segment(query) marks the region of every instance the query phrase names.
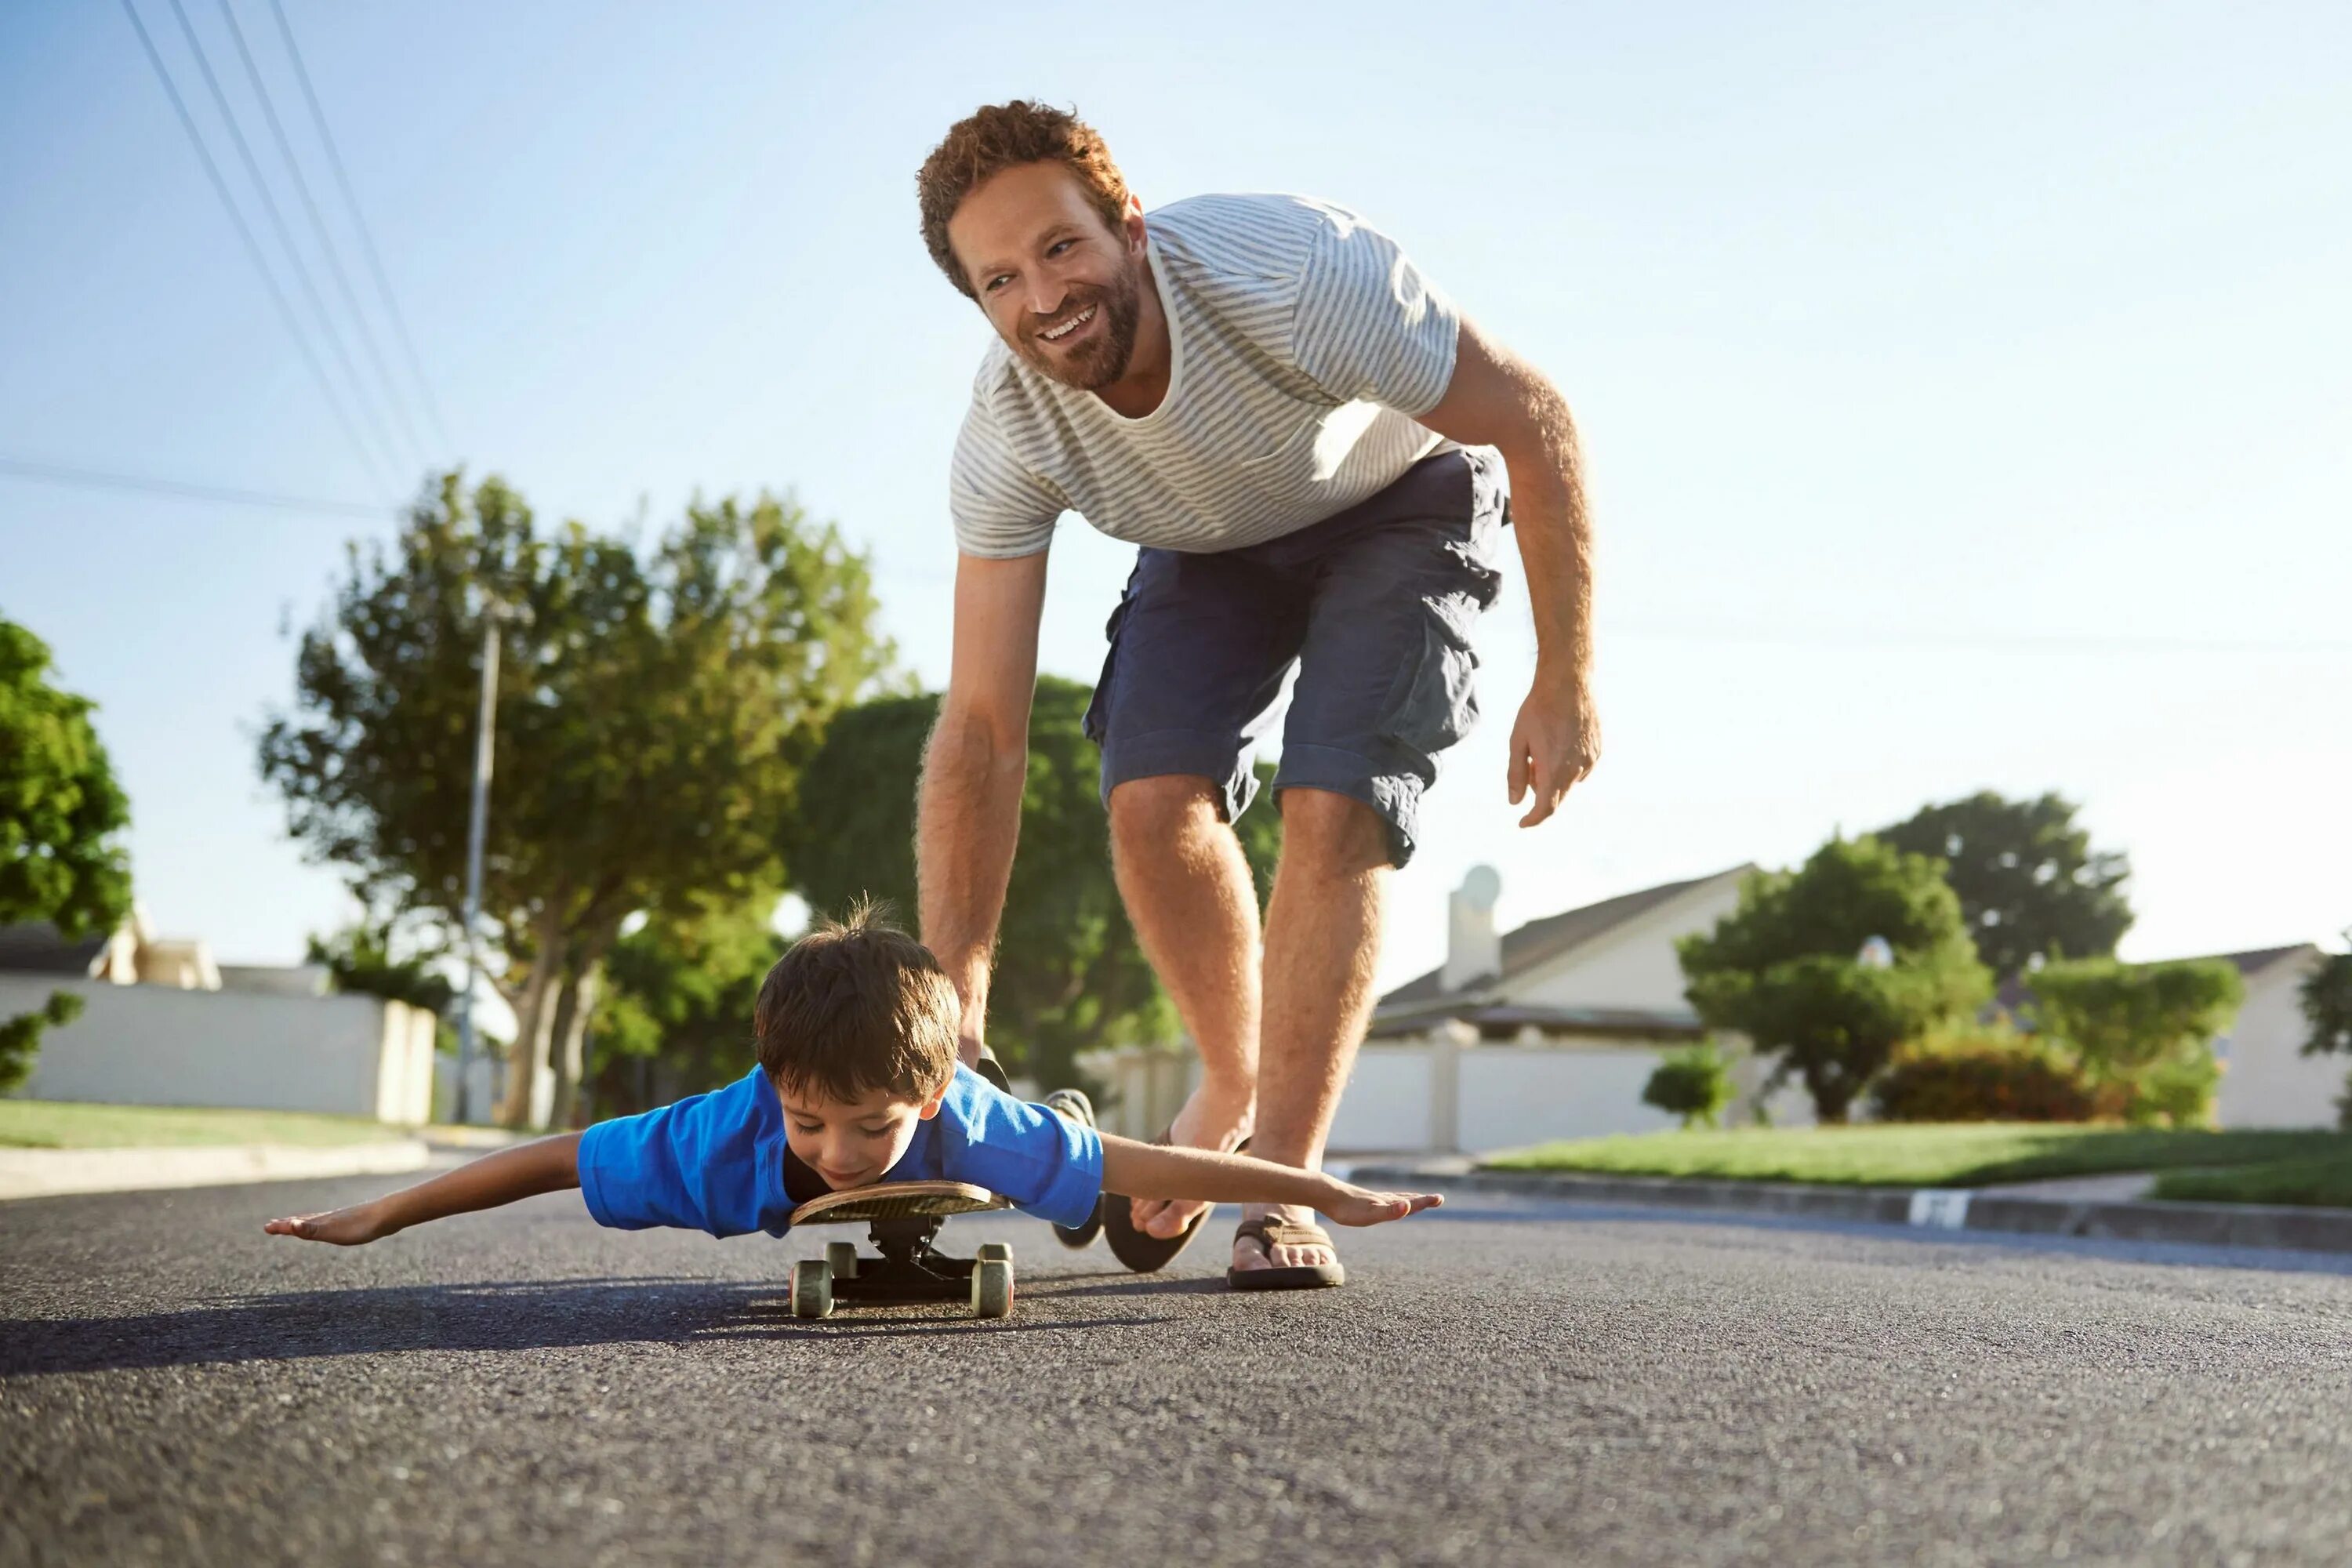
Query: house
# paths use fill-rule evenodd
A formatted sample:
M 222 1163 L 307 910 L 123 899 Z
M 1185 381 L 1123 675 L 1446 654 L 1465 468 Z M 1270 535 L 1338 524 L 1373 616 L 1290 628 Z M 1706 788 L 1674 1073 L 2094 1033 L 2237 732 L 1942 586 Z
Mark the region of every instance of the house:
M 2230 1031 L 2214 1041 L 2215 1055 L 2224 1068 L 2216 1108 L 2217 1124 L 2227 1129 L 2335 1126 L 2337 1119 L 2336 1099 L 2346 1091 L 2348 1063 L 2342 1056 L 2301 1054 L 2310 1031 L 2301 1008 L 2301 986 L 2327 957 L 2317 945 L 2303 944 L 2219 955 L 2238 967 L 2245 986 L 2244 999 Z
M 1664 1051 L 1702 1039 L 1706 1031 L 1685 999 L 1675 941 L 1710 929 L 1736 906 L 1739 885 L 1754 868 L 1744 866 L 1602 900 L 1499 933 L 1492 915 L 1502 884 L 1491 868 L 1475 868 L 1449 900 L 1448 950 L 1442 964 L 1380 998 L 1335 1120 L 1329 1148 L 1336 1153 L 1485 1151 L 1553 1139 L 1651 1131 L 1675 1125 L 1677 1120 L 1642 1103 L 1640 1094 Z M 1112 1089 L 1106 1127 L 1132 1136 L 1156 1136 L 1181 1105 L 1197 1072 L 1191 1052 L 1132 1048 L 1092 1055 L 1084 1065 Z M 1744 1113 L 1763 1074 L 1744 1053 L 1734 1058 Z M 1776 1120 L 1810 1119 L 1801 1095 L 1771 1102 Z
M 105 1103 L 236 1107 L 329 1112 L 412 1125 L 430 1120 L 433 1108 L 436 1022 L 431 1011 L 373 996 L 330 994 L 323 966 L 219 966 L 205 941 L 156 938 L 143 910 L 135 910 L 121 929 L 106 936 L 68 942 L 52 925 L 0 926 L 0 1018 L 36 1011 L 56 991 L 70 992 L 84 1001 L 78 1019 L 46 1030 L 24 1098 Z

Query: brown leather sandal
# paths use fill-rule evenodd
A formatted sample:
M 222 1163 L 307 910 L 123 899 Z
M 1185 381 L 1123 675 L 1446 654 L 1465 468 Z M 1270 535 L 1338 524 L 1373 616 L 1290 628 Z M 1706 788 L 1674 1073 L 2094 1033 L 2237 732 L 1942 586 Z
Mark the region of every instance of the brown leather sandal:
M 1162 1238 L 1142 1231 L 1134 1225 L 1129 1197 L 1106 1193 L 1099 1204 L 1103 1237 L 1117 1258 L 1133 1272 L 1149 1273 L 1161 1269 L 1192 1242 L 1215 1205 L 1208 1205 L 1175 1237 Z M 1172 1125 L 1152 1142 L 1160 1146 L 1171 1146 Z M 1231 1152 L 1245 1152 L 1251 1141 L 1245 1135 Z
M 1333 1264 L 1278 1267 L 1245 1270 L 1228 1267 L 1227 1279 L 1233 1290 L 1288 1290 L 1342 1286 L 1346 1278 L 1344 1265 Z M 1276 1247 L 1283 1246 L 1334 1246 L 1330 1235 L 1318 1224 L 1276 1216 L 1244 1221 L 1236 1228 L 1235 1240 L 1248 1239 L 1257 1242 L 1270 1260 Z

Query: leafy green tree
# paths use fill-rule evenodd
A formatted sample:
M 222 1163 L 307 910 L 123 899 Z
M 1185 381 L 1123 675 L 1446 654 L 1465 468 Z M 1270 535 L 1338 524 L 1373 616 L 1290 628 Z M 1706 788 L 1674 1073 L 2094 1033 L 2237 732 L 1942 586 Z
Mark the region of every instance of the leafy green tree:
M 2208 1120 L 2220 1073 L 2211 1052 L 2211 1040 L 2231 1025 L 2243 998 L 2243 982 L 2237 967 L 2226 960 L 2208 959 L 2137 965 L 2107 958 L 2063 961 L 2044 966 L 2029 979 L 2032 1021 L 2038 1031 L 2073 1054 L 2094 1086 L 2128 1120 L 2187 1124 Z
M 128 857 L 120 837 L 129 823 L 128 804 L 89 717 L 95 704 L 49 684 L 50 649 L 25 627 L 0 618 L 0 924 L 50 921 L 70 941 L 113 931 L 129 910 L 131 893 Z M 0 1021 L 0 1092 L 27 1079 L 45 1028 L 68 1023 L 80 1011 L 80 997 L 59 991 L 36 1012 Z
M 1864 837 L 1832 840 L 1795 871 L 1757 873 L 1742 885 L 1738 908 L 1709 932 L 1685 937 L 1677 945 L 1690 1001 L 1710 1027 L 1745 1033 L 1759 1054 L 1778 1058 L 1774 1083 L 1793 1073 L 1803 1082 L 1823 1123 L 1843 1123 L 1853 1101 L 1888 1061 L 1896 1046 L 1969 1012 L 1990 994 L 1990 980 L 1969 940 L 1957 898 L 1935 860 Z M 1888 943 L 1892 961 L 1883 966 L 1862 963 L 1858 955 L 1874 936 Z
M 2320 963 L 2303 980 L 2299 994 L 2300 1004 L 2309 1029 L 2302 1054 L 2352 1053 L 2352 952 L 2324 955 Z
M 300 640 L 294 710 L 274 716 L 260 742 L 261 773 L 287 799 L 291 830 L 313 859 L 342 865 L 363 900 L 455 928 L 462 904 L 480 649 L 487 619 L 499 616 L 503 647 L 496 700 L 497 757 L 485 859 L 484 909 L 495 935 L 489 975 L 517 1014 L 517 1039 L 501 1121 L 522 1124 L 541 1070 L 555 1066 L 560 1112 L 604 957 L 632 911 L 656 915 L 775 885 L 782 875 L 777 847 L 798 775 L 833 714 L 884 679 L 891 664 L 866 561 L 787 501 L 696 503 L 646 548 L 573 524 L 543 531 L 519 495 L 494 478 L 470 490 L 452 473 L 388 547 L 354 548 L 333 605 Z
M 2013 802 L 1990 791 L 1926 808 L 1904 822 L 1881 830 L 1874 836 L 1902 851 L 1941 858 L 1980 957 L 1999 978 L 2024 973 L 2035 959 L 2109 955 L 2134 919 L 2123 890 L 2130 869 L 2124 853 L 2093 850 L 2087 832 L 2074 822 L 2079 806 L 2054 794 Z
M 436 1046 L 446 1051 L 455 1048 L 453 1011 L 457 996 L 457 988 L 437 965 L 445 954 L 411 949 L 404 957 L 394 957 L 395 947 L 402 945 L 394 921 L 361 921 L 324 939 L 314 932 L 307 940 L 305 962 L 324 966 L 336 993 L 374 995 L 433 1012 L 437 1016 Z
M 1099 755 L 1081 728 L 1091 690 L 1080 683 L 1045 675 L 1038 682 L 1033 709 L 1021 829 L 992 979 L 989 1018 L 991 1047 L 1047 1089 L 1077 1083 L 1076 1054 L 1099 1047 L 1167 1038 L 1177 1028 L 1174 1014 L 1137 942 L 1116 887 L 1109 861 L 1108 819 L 1099 798 Z M 914 845 L 916 789 L 924 745 L 939 711 L 935 694 L 871 701 L 839 716 L 803 775 L 787 853 L 793 888 L 816 910 L 836 913 L 862 896 L 883 900 L 910 922 L 918 910 Z M 1235 825 L 1265 899 L 1279 847 L 1279 815 L 1263 801 Z
M 777 895 L 763 892 L 749 899 L 655 921 L 617 942 L 604 963 L 611 987 L 597 1026 L 595 1099 L 601 1115 L 635 1110 L 732 1082 L 752 1063 L 752 1011 L 761 984 L 785 945 L 770 926 Z
M 1643 1102 L 1680 1118 L 1685 1131 L 1699 1126 L 1717 1128 L 1723 1110 L 1737 1097 L 1727 1065 L 1711 1039 L 1666 1054 L 1645 1085 L 1641 1097 Z

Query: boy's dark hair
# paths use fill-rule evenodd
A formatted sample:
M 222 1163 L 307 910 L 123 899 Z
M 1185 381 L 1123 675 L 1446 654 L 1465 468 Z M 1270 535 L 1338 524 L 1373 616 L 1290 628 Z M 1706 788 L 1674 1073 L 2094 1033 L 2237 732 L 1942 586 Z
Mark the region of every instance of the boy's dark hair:
M 1071 113 L 1034 101 L 1016 100 L 983 107 L 952 126 L 917 174 L 922 236 L 934 262 L 967 299 L 978 296 L 950 246 L 946 227 L 967 195 L 1002 170 L 1026 163 L 1059 163 L 1076 177 L 1108 226 L 1116 234 L 1125 222 L 1129 188 L 1098 132 Z
M 861 902 L 838 921 L 821 921 L 770 968 L 755 1004 L 754 1028 L 758 1060 L 766 1076 L 781 1089 L 847 1102 L 879 1089 L 903 1100 L 925 1100 L 953 1074 L 961 1005 L 951 984 L 930 951 L 887 922 L 883 910 Z

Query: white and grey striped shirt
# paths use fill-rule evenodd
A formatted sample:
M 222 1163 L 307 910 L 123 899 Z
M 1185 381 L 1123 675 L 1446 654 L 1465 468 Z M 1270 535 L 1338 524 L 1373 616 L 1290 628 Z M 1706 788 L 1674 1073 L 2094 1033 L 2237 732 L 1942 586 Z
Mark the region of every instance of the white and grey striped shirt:
M 1158 408 L 1134 420 L 1031 369 L 1000 341 L 989 350 L 955 451 L 950 481 L 951 514 L 960 550 L 979 557 L 1015 557 L 1045 550 L 1060 513 L 1075 510 L 1105 534 L 1140 544 L 1195 552 L 1236 548 L 1279 537 L 1325 519 L 1381 489 L 1444 441 L 1415 420 L 1441 400 L 1454 374 L 1458 314 L 1390 239 L 1345 209 L 1282 195 L 1219 195 L 1187 199 L 1147 214 L 1149 255 L 1171 338 L 1171 385 Z

